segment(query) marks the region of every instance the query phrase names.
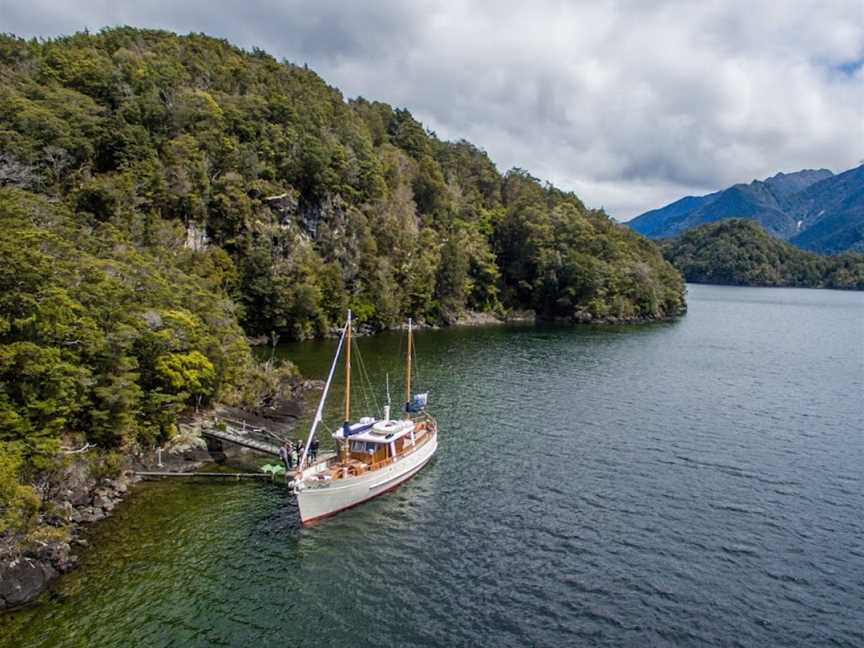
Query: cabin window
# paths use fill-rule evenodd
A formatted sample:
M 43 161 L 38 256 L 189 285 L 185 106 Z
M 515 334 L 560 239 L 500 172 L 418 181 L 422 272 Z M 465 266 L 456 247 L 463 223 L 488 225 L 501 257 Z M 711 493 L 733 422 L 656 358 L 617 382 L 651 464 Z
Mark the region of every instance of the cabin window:
M 357 453 L 374 453 L 376 444 L 370 442 L 356 441 L 352 441 L 350 451 Z

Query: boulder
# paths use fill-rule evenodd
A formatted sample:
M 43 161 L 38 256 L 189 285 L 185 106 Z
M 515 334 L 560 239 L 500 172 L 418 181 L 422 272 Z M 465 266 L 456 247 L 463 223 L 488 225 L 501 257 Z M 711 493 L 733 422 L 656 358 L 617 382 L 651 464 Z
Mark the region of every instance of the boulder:
M 32 600 L 42 592 L 57 574 L 51 565 L 41 561 L 24 558 L 0 566 L 0 607 L 11 607 L 23 604 Z
M 508 313 L 505 318 L 505 322 L 515 322 L 532 323 L 536 321 L 537 319 L 536 313 L 532 310 L 513 310 Z
M 84 506 L 90 503 L 91 499 L 91 490 L 95 483 L 91 480 L 90 480 L 76 484 L 76 488 L 72 489 L 72 495 L 67 499 L 75 506 Z
M 92 523 L 102 519 L 106 516 L 105 515 L 102 509 L 92 506 L 88 506 L 80 511 L 81 523 Z
M 99 489 L 93 494 L 92 504 L 95 508 L 111 510 L 113 507 L 113 502 L 107 490 L 103 489 Z
M 74 560 L 71 555 L 71 547 L 68 542 L 58 541 L 43 543 L 38 549 L 32 552 L 32 557 L 39 562 L 47 564 L 62 572 L 67 570 L 71 567 Z

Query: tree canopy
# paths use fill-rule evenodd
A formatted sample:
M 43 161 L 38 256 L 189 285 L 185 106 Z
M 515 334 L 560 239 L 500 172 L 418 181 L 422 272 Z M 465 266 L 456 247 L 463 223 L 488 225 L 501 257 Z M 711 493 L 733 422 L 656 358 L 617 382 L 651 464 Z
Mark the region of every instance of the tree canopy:
M 757 222 L 747 219 L 728 219 L 697 227 L 664 244 L 664 254 L 691 282 L 733 285 L 853 289 L 864 290 L 864 254 L 847 253 L 836 256 L 824 256 L 802 250 L 769 234 Z
M 196 275 L 191 269 L 208 265 L 215 250 L 199 251 L 158 246 L 139 248 L 112 224 L 78 220 L 63 204 L 16 189 L 0 189 L 0 377 L 0 441 L 28 440 L 29 444 L 53 443 L 67 429 L 85 432 L 88 439 L 110 448 L 130 441 L 165 438 L 172 434 L 176 413 L 187 405 L 207 404 L 217 398 L 236 400 L 251 362 L 248 344 L 236 316 L 237 306 L 208 279 Z
M 5 184 L 59 200 L 72 211 L 121 230 L 138 248 L 154 244 L 151 223 L 166 221 L 185 230 L 177 242 L 224 251 L 217 268 L 226 291 L 240 306 L 240 322 L 249 333 L 301 338 L 325 334 L 350 304 L 370 324 L 389 327 L 408 315 L 431 322 L 449 321 L 465 309 L 487 311 L 532 308 L 542 317 L 664 317 L 678 312 L 683 304 L 682 282 L 651 244 L 614 223 L 603 212 L 586 208 L 576 196 L 543 184 L 520 169 L 501 175 L 484 151 L 467 142 L 442 142 L 405 110 L 361 98 L 348 101 L 312 71 L 202 35 L 181 36 L 161 31 L 118 28 L 43 41 L 27 41 L 8 36 L 0 38 L 0 151 L 0 177 Z

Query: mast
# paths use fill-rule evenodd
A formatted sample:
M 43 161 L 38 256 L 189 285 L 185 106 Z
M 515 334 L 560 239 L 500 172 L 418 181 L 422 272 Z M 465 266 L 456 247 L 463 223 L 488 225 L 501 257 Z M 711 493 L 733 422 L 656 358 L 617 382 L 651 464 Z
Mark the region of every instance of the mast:
M 390 421 L 391 400 L 389 386 L 389 373 L 385 373 L 386 385 L 386 389 L 387 403 L 384 409 L 384 421 Z
M 411 400 L 411 378 L 412 342 L 412 321 L 409 317 L 408 324 L 407 360 L 405 388 L 406 414 L 406 418 L 410 418 L 410 413 L 408 410 Z
M 351 339 L 352 335 L 351 328 L 352 317 L 350 309 L 348 312 L 347 327 L 346 363 L 345 368 L 345 380 L 346 384 L 345 388 L 344 405 L 344 420 L 346 423 L 350 422 L 350 399 L 351 377 Z
M 340 453 L 342 456 L 342 463 L 347 462 L 348 458 L 348 451 L 349 443 L 347 439 L 350 427 L 350 402 L 351 360 L 351 342 L 352 332 L 351 328 L 352 318 L 350 309 L 349 308 L 346 329 L 346 353 L 345 376 L 344 415 L 343 434 L 343 438 L 340 445 Z
M 325 385 L 306 443 L 304 445 L 303 452 L 299 462 L 299 466 L 304 466 L 310 445 L 318 425 L 323 420 L 323 409 L 332 381 L 338 361 L 349 326 L 350 324 L 346 323 L 339 341 L 336 352 L 331 365 Z

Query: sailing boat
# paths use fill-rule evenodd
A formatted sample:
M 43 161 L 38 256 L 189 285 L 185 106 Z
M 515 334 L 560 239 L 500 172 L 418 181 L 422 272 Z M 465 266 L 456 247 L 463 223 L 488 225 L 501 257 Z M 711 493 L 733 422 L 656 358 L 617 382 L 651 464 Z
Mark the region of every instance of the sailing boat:
M 413 348 L 412 324 L 409 318 L 405 389 L 404 418 L 391 419 L 389 396 L 381 419 L 367 416 L 351 422 L 351 355 L 352 319 L 349 311 L 313 422 L 300 461 L 301 468 L 293 481 L 302 523 L 308 524 L 355 506 L 394 489 L 418 472 L 432 457 L 437 449 L 437 421 L 426 412 L 427 394 L 411 395 L 412 352 Z M 337 456 L 308 465 L 306 461 L 309 447 L 323 416 L 323 410 L 343 346 L 345 351 L 345 389 L 343 426 L 332 435 L 338 445 Z

